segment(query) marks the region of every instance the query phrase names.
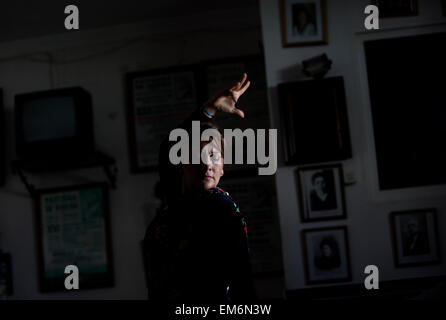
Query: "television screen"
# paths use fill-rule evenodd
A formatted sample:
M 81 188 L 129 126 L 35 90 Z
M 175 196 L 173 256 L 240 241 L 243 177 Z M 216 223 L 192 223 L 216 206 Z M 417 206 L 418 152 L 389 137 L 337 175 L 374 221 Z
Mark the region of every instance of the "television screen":
M 72 96 L 56 96 L 52 97 L 33 100 L 24 103 L 23 108 L 23 133 L 25 143 L 31 142 L 57 139 L 74 137 L 76 133 L 76 109 L 75 102 Z
M 79 87 L 20 94 L 16 96 L 15 104 L 16 136 L 16 143 L 17 153 L 19 157 L 32 161 L 42 158 L 55 161 L 59 158 L 82 157 L 94 152 L 94 140 L 91 96 L 87 91 Z

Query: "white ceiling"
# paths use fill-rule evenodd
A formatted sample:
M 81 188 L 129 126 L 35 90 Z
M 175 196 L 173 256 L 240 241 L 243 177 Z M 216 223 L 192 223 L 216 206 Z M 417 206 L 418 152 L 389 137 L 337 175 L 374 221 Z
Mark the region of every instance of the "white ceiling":
M 65 6 L 71 4 L 78 5 L 79 11 L 80 29 L 88 29 L 130 23 L 145 20 L 191 15 L 202 12 L 205 20 L 205 13 L 215 11 L 250 7 L 255 8 L 259 0 L 226 0 L 222 1 L 212 0 L 110 0 L 54 0 L 34 1 L 16 0 L 8 1 L 2 0 L 0 4 L 0 42 L 64 32 L 64 22 L 66 15 L 64 11 Z

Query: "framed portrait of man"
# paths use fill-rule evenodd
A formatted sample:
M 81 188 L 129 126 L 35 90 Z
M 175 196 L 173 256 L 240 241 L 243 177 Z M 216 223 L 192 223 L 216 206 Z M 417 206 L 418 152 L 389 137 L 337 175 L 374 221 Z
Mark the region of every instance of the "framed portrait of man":
M 428 209 L 421 209 L 415 210 L 394 212 L 390 213 L 390 221 L 393 244 L 394 258 L 396 267 L 417 266 L 439 263 L 440 259 L 439 252 L 439 245 L 436 218 L 436 211 L 433 207 Z
M 349 255 L 349 251 L 347 235 L 347 230 L 345 226 L 335 227 L 312 229 L 302 230 L 302 241 L 304 256 L 304 263 L 306 284 L 315 284 L 337 282 L 351 281 L 351 269 Z
M 297 170 L 298 187 L 301 221 L 306 222 L 322 220 L 339 219 L 346 218 L 346 210 L 344 190 L 343 170 L 341 164 L 335 164 L 335 165 L 304 167 Z
M 326 11 L 325 0 L 281 0 L 280 4 L 282 31 L 282 41 L 283 47 L 299 46 L 320 45 L 327 44 Z

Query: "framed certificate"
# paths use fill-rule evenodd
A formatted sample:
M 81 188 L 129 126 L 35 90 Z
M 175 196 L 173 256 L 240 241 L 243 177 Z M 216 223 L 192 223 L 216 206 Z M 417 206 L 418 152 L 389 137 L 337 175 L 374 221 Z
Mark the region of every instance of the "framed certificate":
M 131 171 L 135 173 L 155 170 L 158 165 L 159 147 L 164 138 L 168 136 L 169 132 L 174 128 L 202 103 L 197 83 L 199 70 L 196 65 L 175 67 L 136 72 L 126 74 L 127 96 L 127 117 Z
M 73 265 L 77 267 L 79 272 L 79 289 L 106 287 L 113 286 L 113 267 L 111 251 L 110 230 L 108 200 L 108 188 L 106 183 L 96 183 L 87 185 L 74 186 L 36 191 L 35 201 L 36 211 L 37 241 L 39 248 L 39 270 L 40 288 L 42 292 L 67 290 L 65 286 L 65 278 L 70 275 L 65 273 L 66 266 Z

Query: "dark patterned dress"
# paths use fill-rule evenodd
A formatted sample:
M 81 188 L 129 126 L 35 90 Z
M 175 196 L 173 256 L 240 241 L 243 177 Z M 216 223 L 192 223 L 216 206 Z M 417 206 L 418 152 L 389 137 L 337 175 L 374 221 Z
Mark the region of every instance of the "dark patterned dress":
M 160 211 L 149 226 L 146 232 L 144 243 L 149 292 L 149 299 L 168 301 L 195 302 L 232 302 L 247 301 L 255 298 L 252 281 L 247 238 L 247 228 L 245 220 L 236 204 L 227 192 L 219 188 L 214 188 L 194 195 L 184 195 L 164 210 Z

